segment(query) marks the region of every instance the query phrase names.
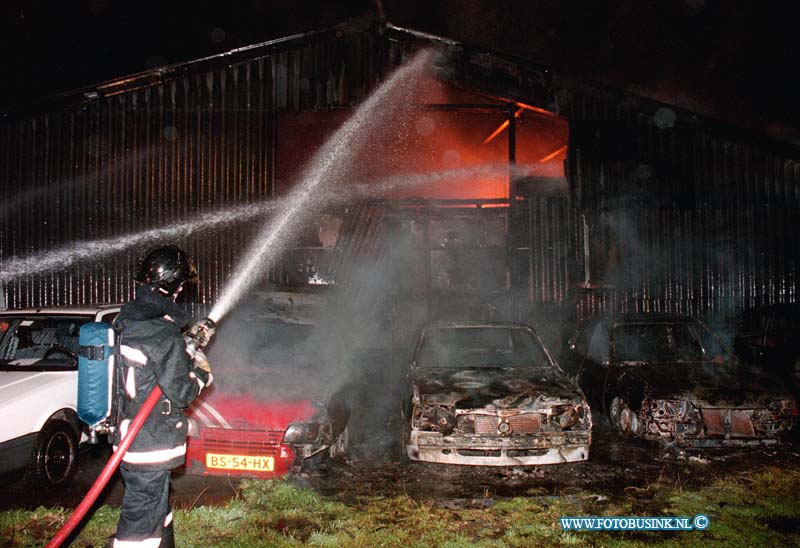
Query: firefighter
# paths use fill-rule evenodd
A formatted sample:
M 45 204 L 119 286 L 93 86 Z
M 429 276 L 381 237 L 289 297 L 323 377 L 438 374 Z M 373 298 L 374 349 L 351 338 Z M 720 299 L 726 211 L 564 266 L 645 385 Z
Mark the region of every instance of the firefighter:
M 120 518 L 113 542 L 114 548 L 168 548 L 174 546 L 172 515 L 169 503 L 170 470 L 184 463 L 186 449 L 187 421 L 183 411 L 214 379 L 202 350 L 198 350 L 191 356 L 180 330 L 189 319 L 175 302 L 185 283 L 197 277 L 189 256 L 176 246 L 165 245 L 150 249 L 142 259 L 135 279 L 138 283 L 135 299 L 123 307 L 115 323 L 115 328 L 120 335 L 120 355 L 118 374 L 118 427 L 114 441 L 115 449 L 142 405 L 156 385 L 162 389 L 163 395 L 123 458 L 120 467 L 125 486 Z

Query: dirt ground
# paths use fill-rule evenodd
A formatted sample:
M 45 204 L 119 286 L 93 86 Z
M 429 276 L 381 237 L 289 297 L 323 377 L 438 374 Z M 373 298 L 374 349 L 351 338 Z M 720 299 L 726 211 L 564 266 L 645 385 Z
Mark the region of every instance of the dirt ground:
M 409 462 L 399 458 L 394 439 L 390 436 L 354 441 L 347 461 L 324 464 L 313 470 L 291 474 L 289 478 L 300 485 L 310 487 L 325 495 L 347 503 L 357 503 L 360 497 L 385 497 L 402 496 L 433 501 L 443 507 L 482 507 L 501 498 L 527 495 L 546 496 L 568 496 L 588 492 L 599 498 L 634 497 L 646 504 L 653 482 L 681 487 L 700 486 L 720 477 L 749 474 L 768 464 L 795 468 L 800 465 L 800 456 L 795 447 L 788 446 L 772 449 L 722 450 L 683 454 L 656 445 L 621 438 L 601 423 L 595 426 L 589 461 L 581 463 L 524 468 L 514 467 L 467 467 Z M 0 486 L 0 509 L 54 506 L 75 507 L 91 486 L 111 453 L 106 447 L 82 453 L 78 475 L 68 491 L 32 494 L 21 481 Z M 211 504 L 222 504 L 239 494 L 239 479 L 187 476 L 179 470 L 173 473 L 173 506 L 185 508 Z M 119 505 L 122 499 L 123 485 L 116 475 L 99 500 L 100 504 Z
M 434 499 L 440 506 L 467 507 L 491 504 L 495 499 L 533 494 L 561 496 L 589 492 L 600 498 L 633 497 L 646 502 L 652 484 L 657 482 L 678 487 L 699 486 L 727 476 L 751 473 L 766 464 L 796 468 L 800 463 L 800 455 L 791 445 L 773 449 L 723 450 L 683 453 L 658 445 L 623 439 L 601 424 L 595 426 L 590 458 L 587 462 L 533 467 L 465 467 L 403 461 L 386 457 L 391 451 L 362 446 L 354 447 L 347 465 L 335 464 L 317 472 L 298 475 L 297 479 L 326 495 L 349 502 L 364 496 L 392 496 L 403 495 L 418 499 Z
M 434 500 L 441 506 L 466 507 L 486 505 L 499 498 L 530 494 L 562 496 L 588 491 L 600 497 L 634 496 L 641 499 L 647 499 L 650 484 L 657 482 L 688 487 L 706 484 L 719 477 L 750 473 L 764 465 L 800 466 L 800 454 L 787 447 L 771 450 L 731 450 L 682 455 L 659 447 L 616 438 L 605 431 L 603 436 L 595 436 L 589 462 L 524 468 L 461 467 L 449 465 L 405 462 L 393 457 L 389 448 L 354 446 L 348 461 L 324 465 L 313 471 L 303 471 L 289 476 L 291 480 L 345 502 L 357 502 L 359 497 L 389 497 L 403 495 L 418 499 Z M 104 455 L 84 454 L 75 482 L 68 491 L 61 493 L 32 494 L 21 481 L 0 487 L 0 509 L 33 508 L 40 505 L 75 507 L 105 463 Z M 238 495 L 239 479 L 209 478 L 184 475 L 178 470 L 173 475 L 173 504 L 177 507 L 190 507 L 207 504 L 221 504 Z M 100 498 L 101 504 L 119 505 L 123 492 L 122 482 L 116 476 Z

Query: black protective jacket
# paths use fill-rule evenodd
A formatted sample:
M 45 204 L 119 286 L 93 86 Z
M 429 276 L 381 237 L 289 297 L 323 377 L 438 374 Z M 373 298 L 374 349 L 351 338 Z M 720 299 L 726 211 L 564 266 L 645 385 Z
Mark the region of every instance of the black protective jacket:
M 116 448 L 133 419 L 155 386 L 159 385 L 164 395 L 151 413 L 123 459 L 128 468 L 137 468 L 145 470 L 167 470 L 183 464 L 185 457 L 187 429 L 187 421 L 183 411 L 198 395 L 207 381 L 207 375 L 201 370 L 194 370 L 179 328 L 187 319 L 183 312 L 173 303 L 145 286 L 137 288 L 136 299 L 123 307 L 115 323 L 115 329 L 120 335 L 119 345 L 121 354 L 117 368 L 118 429 L 113 441 Z

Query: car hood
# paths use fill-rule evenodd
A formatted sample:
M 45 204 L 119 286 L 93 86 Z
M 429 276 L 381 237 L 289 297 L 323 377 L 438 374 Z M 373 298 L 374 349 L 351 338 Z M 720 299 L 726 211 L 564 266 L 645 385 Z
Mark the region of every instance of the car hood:
M 492 368 L 459 369 L 449 368 L 415 369 L 412 378 L 413 387 L 419 395 L 421 403 L 427 405 L 433 404 L 453 406 L 460 409 L 544 409 L 556 404 L 578 404 L 584 401 L 579 389 L 558 370 L 550 368 L 509 368 L 500 370 Z
M 692 401 L 701 404 L 717 406 L 734 406 L 765 405 L 776 400 L 790 398 L 790 394 L 781 383 L 769 377 L 758 369 L 734 363 L 708 363 L 672 363 L 631 366 L 624 371 L 645 384 L 651 396 L 656 399 L 671 399 Z
M 195 400 L 191 405 L 187 414 L 204 427 L 235 429 L 284 430 L 293 422 L 307 421 L 312 419 L 319 410 L 310 399 L 290 400 L 260 400 L 248 395 L 224 394 L 213 392 Z

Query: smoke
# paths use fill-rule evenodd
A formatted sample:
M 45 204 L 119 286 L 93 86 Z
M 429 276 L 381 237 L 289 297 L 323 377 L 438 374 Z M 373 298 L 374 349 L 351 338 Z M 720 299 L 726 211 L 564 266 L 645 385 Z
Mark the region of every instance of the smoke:
M 346 376 L 348 364 L 344 345 L 334 323 L 330 321 L 328 303 L 333 295 L 322 292 L 305 292 L 301 290 L 293 294 L 267 291 L 248 295 L 247 304 L 237 308 L 222 322 L 209 351 L 209 358 L 215 369 L 217 390 L 229 395 L 243 395 L 259 401 L 327 400 Z
M 714 212 L 665 208 L 642 208 L 649 202 L 643 197 L 628 196 L 625 205 L 610 208 L 595 215 L 589 232 L 591 283 L 616 291 L 619 312 L 659 312 L 689 315 L 706 322 L 730 345 L 737 330 L 733 321 L 744 305 L 743 295 L 736 295 L 734 276 L 737 266 L 737 246 L 742 244 L 732 239 L 737 230 L 721 221 L 713 222 Z M 631 206 L 638 202 L 638 210 Z
M 503 243 L 503 223 L 494 222 L 508 213 L 506 208 L 482 211 L 474 207 L 403 207 L 391 202 L 348 207 L 344 222 L 332 252 L 338 255 L 333 268 L 322 258 L 308 270 L 333 283 L 314 287 L 272 287 L 250 290 L 223 320 L 208 353 L 215 372 L 217 394 L 234 395 L 247 400 L 272 404 L 308 400 L 324 403 L 334 394 L 345 398 L 351 410 L 349 429 L 355 450 L 385 455 L 397 443 L 400 397 L 405 387 L 405 377 L 421 327 L 431 322 L 465 322 L 509 319 L 494 297 L 505 288 L 505 261 L 481 261 L 481 250 L 492 249 L 491 242 Z M 317 226 L 318 216 L 305 219 L 311 231 Z M 476 262 L 487 262 L 485 269 L 470 268 Z
M 299 288 L 267 288 L 249 292 L 222 322 L 208 353 L 216 378 L 211 397 L 224 396 L 229 401 L 246 401 L 264 405 L 264 411 L 311 402 L 319 409 L 324 409 L 332 398 L 344 401 L 351 410 L 348 425 L 352 445 L 381 452 L 387 450 L 393 441 L 388 424 L 396 419 L 399 398 L 395 392 L 402 387 L 403 363 L 395 359 L 390 324 L 393 318 L 391 291 L 393 273 L 390 261 L 377 260 L 358 263 L 349 274 L 349 283 Z

